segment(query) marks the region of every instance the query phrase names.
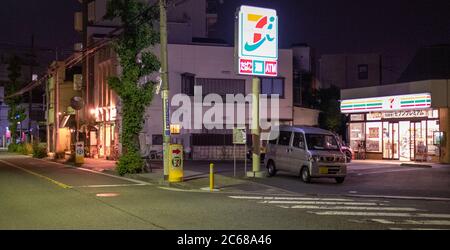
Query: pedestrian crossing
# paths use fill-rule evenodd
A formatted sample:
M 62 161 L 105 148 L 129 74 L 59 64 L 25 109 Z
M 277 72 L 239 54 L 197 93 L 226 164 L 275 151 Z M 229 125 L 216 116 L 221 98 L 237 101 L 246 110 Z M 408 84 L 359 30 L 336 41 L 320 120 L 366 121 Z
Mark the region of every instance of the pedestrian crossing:
M 426 210 L 413 207 L 393 205 L 387 200 L 362 199 L 340 198 L 302 197 L 263 196 L 238 196 L 229 196 L 230 198 L 244 200 L 253 201 L 259 204 L 266 204 L 285 209 L 298 209 L 314 215 L 325 216 L 339 216 L 347 218 L 352 218 L 348 221 L 364 223 L 372 223 L 385 225 L 392 230 L 406 230 L 450 229 L 450 214 L 440 213 L 433 213 Z

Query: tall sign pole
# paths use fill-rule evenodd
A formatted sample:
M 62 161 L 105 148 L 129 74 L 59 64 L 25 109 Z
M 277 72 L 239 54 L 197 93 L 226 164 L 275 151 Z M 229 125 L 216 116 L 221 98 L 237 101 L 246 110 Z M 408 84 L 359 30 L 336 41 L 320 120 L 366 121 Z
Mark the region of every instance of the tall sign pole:
M 167 27 L 166 4 L 166 0 L 159 0 L 160 14 L 160 37 L 161 69 L 162 89 L 161 94 L 162 98 L 163 128 L 162 134 L 163 136 L 163 164 L 164 180 L 168 180 L 169 174 L 169 159 L 170 131 L 170 120 L 169 97 L 168 68 L 168 61 L 167 38 Z
M 249 6 L 241 6 L 236 13 L 235 34 L 235 64 L 237 69 L 237 73 L 241 75 L 252 75 L 252 124 L 251 128 L 253 149 L 252 152 L 252 171 L 246 174 L 250 177 L 262 177 L 260 162 L 260 119 L 259 115 L 260 89 L 261 81 L 259 77 L 276 77 L 278 74 L 278 19 L 276 10 Z

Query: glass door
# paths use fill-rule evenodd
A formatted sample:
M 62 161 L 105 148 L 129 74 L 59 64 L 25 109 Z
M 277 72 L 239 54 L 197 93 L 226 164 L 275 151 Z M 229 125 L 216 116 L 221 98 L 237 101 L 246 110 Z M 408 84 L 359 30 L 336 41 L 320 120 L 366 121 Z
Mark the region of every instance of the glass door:
M 399 159 L 399 149 L 398 151 L 399 143 L 399 123 L 397 123 L 383 122 L 383 158 L 386 159 Z
M 422 161 L 426 161 L 427 155 L 426 129 L 426 121 L 423 121 L 419 122 L 411 123 L 411 127 L 412 132 L 411 136 L 411 140 L 413 140 L 414 148 L 414 153 L 411 158 L 413 160 Z
M 411 158 L 411 135 L 410 122 L 408 121 L 400 121 L 399 124 L 399 144 L 400 148 L 399 149 L 400 155 L 399 159 L 403 161 L 409 161 Z

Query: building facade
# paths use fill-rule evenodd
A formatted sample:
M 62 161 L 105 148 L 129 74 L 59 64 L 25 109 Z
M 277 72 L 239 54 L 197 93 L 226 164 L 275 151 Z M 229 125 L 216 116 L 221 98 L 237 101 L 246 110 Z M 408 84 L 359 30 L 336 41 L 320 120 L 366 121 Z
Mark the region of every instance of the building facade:
M 450 143 L 447 136 L 450 131 L 449 113 L 450 101 L 450 84 L 449 79 L 436 79 L 362 88 L 345 89 L 341 91 L 341 112 L 350 117 L 347 125 L 348 133 L 348 140 L 357 157 L 369 159 L 385 159 L 407 161 L 424 161 L 450 163 Z
M 319 79 L 318 87 L 323 88 L 327 88 L 333 85 L 340 89 L 364 87 L 380 85 L 382 84 L 382 80 L 381 55 L 377 54 L 333 54 L 331 55 L 322 55 L 319 60 L 318 65 L 318 81 Z

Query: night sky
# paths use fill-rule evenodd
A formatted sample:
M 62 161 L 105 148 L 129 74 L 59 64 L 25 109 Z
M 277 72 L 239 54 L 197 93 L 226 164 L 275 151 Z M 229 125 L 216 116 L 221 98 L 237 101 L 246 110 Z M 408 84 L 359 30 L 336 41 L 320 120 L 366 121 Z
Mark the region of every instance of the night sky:
M 306 43 L 316 49 L 318 55 L 325 53 L 381 53 L 386 61 L 385 67 L 398 75 L 412 57 L 416 49 L 422 46 L 444 43 L 450 43 L 450 1 L 446 0 L 415 1 L 399 0 L 379 0 L 373 1 L 351 0 L 300 0 L 296 1 L 282 0 L 223 0 L 219 14 L 219 27 L 221 31 L 218 37 L 232 44 L 234 32 L 233 16 L 237 7 L 242 4 L 274 8 L 278 10 L 279 20 L 280 47 L 287 48 L 294 43 Z M 73 30 L 73 13 L 80 10 L 80 5 L 77 0 L 2 0 L 0 11 L 0 50 L 13 46 L 17 47 L 29 46 L 31 33 L 35 34 L 36 47 L 51 48 L 59 47 L 68 50 L 72 49 L 75 42 L 79 41 L 79 35 Z

